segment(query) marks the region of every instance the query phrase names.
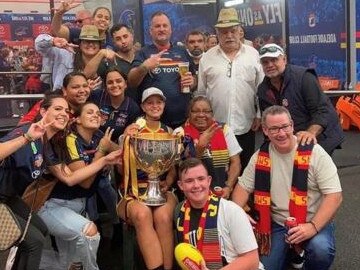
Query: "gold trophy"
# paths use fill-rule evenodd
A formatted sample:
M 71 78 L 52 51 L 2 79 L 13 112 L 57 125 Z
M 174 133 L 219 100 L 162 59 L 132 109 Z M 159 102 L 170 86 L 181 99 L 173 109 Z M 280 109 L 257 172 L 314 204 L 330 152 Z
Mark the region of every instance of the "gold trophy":
M 179 73 L 181 77 L 185 76 L 188 71 L 189 73 L 189 62 L 180 62 L 182 63 L 178 63 L 178 67 Z M 182 93 L 190 93 L 190 87 L 188 86 L 183 86 L 181 89 Z
M 180 137 L 166 133 L 150 133 L 146 134 L 139 134 L 130 138 L 130 144 L 134 151 L 137 166 L 142 170 L 148 174 L 148 186 L 145 195 L 140 197 L 144 201 L 146 205 L 153 206 L 159 206 L 165 204 L 166 198 L 160 189 L 159 176 L 168 170 L 180 158 L 181 144 Z

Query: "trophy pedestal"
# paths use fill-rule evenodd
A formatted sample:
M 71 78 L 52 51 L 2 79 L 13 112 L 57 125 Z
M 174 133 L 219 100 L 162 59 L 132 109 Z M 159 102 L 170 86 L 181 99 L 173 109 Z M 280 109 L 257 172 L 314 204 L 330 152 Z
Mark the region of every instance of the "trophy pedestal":
M 166 203 L 166 198 L 162 192 L 161 192 L 159 183 L 159 179 L 151 179 L 149 180 L 148 181 L 148 187 L 143 200 L 144 203 L 149 206 L 160 206 Z

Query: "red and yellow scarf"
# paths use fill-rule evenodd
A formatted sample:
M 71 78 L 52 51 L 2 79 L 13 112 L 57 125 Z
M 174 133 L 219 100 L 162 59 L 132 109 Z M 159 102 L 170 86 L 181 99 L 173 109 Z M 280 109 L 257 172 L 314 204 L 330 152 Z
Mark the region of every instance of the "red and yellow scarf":
M 260 255 L 269 255 L 271 247 L 271 200 L 270 196 L 271 180 L 271 161 L 269 153 L 269 142 L 265 142 L 260 148 L 255 169 L 255 181 L 254 200 L 255 210 L 259 211 L 260 218 L 255 227 L 255 235 L 257 239 Z M 289 204 L 289 210 L 290 216 L 295 217 L 298 223 L 306 223 L 307 205 L 307 179 L 311 153 L 313 148 L 313 144 L 303 146 L 299 144 L 295 155 L 292 179 L 291 194 Z
M 197 247 L 204 257 L 206 264 L 209 269 L 219 269 L 223 267 L 223 263 L 221 255 L 221 250 L 218 236 L 217 225 L 217 221 L 219 205 L 221 199 L 214 194 L 210 193 L 207 201 L 203 209 L 199 222 L 198 228 L 196 232 L 196 239 L 191 238 L 197 243 L 191 243 Z M 190 218 L 191 207 L 189 201 L 185 200 L 181 207 L 177 220 L 177 229 L 179 242 L 183 242 L 190 243 Z

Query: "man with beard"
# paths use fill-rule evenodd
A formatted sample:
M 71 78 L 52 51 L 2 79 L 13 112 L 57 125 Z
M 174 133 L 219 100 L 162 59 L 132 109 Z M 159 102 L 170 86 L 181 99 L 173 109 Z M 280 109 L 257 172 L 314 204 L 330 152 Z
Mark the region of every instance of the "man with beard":
M 241 170 L 245 168 L 252 155 L 255 151 L 255 131 L 260 127 L 260 112 L 257 108 L 257 96 L 256 98 L 257 87 L 263 79 L 264 74 L 260 64 L 259 53 L 252 47 L 241 43 L 241 25 L 236 9 L 232 8 L 222 8 L 219 14 L 217 23 L 215 26 L 219 44 L 209 50 L 201 57 L 200 62 L 198 76 L 198 88 L 197 95 L 205 95 L 212 102 L 214 117 L 220 122 L 228 124 L 233 130 L 240 145 L 243 150 L 240 155 L 241 157 Z
M 192 58 L 194 62 L 196 70 L 196 74 L 198 72 L 199 62 L 205 50 L 205 37 L 203 33 L 199 31 L 194 30 L 194 31 L 189 32 L 186 37 L 185 46 L 186 44 L 187 51 Z

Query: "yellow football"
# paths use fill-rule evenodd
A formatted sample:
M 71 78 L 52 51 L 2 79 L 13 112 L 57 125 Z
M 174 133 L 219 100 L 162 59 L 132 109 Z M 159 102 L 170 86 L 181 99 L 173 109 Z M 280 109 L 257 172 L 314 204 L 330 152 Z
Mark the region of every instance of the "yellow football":
M 204 260 L 202 255 L 198 249 L 197 249 L 192 245 L 188 243 L 179 243 L 175 248 L 175 257 L 180 267 L 184 270 L 200 270 L 201 268 L 201 261 L 203 261 Z

